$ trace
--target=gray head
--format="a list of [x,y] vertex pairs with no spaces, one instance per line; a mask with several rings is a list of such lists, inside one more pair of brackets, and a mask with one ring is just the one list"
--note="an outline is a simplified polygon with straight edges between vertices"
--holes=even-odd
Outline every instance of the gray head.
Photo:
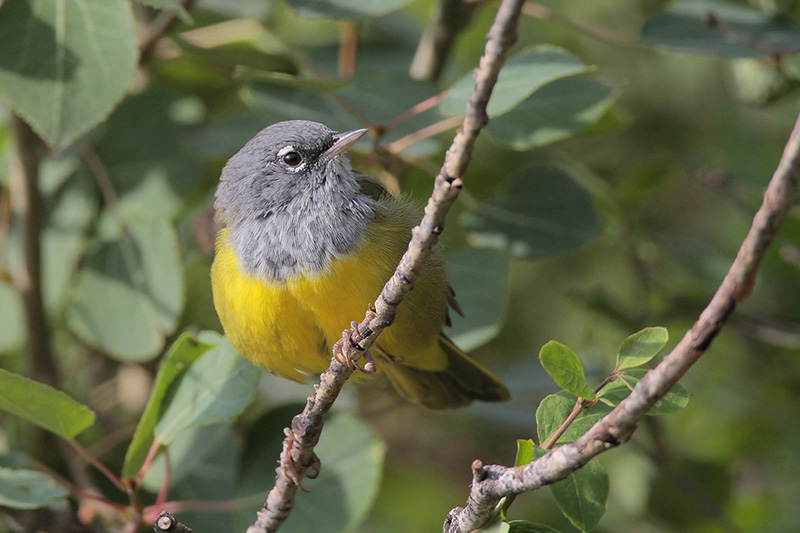
[[353,172],[346,152],[367,130],[338,133],[319,123],[307,121],[286,121],[267,127],[250,140],[224,167],[216,195],[215,207],[218,220],[230,229],[229,243],[237,253],[243,268],[250,273],[266,279],[279,281],[298,276],[322,273],[329,267],[332,258],[343,256],[360,246],[364,233],[378,206],[372,198],[361,194],[357,175]]

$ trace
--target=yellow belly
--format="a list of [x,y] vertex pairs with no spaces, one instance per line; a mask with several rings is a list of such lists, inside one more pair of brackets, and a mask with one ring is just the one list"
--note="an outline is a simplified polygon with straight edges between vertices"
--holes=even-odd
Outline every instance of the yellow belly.
[[[409,233],[408,227],[388,227],[374,222],[365,237],[364,245],[356,252],[342,259],[334,259],[329,271],[322,275],[302,277],[279,283],[262,280],[243,270],[233,250],[228,244],[228,230],[223,228],[218,235],[216,255],[211,272],[215,306],[225,331],[235,348],[246,358],[278,375],[300,381],[327,368],[331,357],[331,348],[352,320],[361,321],[367,308],[377,297],[394,270],[407,245]],[[448,289],[441,261],[436,259],[424,269],[413,290],[399,308],[395,323],[378,338],[378,346],[403,364],[426,370],[443,370],[447,365],[447,357],[438,341],[446,313]]]

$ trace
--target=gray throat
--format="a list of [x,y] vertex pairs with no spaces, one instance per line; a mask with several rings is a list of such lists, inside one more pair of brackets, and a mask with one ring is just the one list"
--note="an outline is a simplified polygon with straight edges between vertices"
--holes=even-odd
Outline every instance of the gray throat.
[[355,179],[342,179],[338,176],[318,185],[294,191],[295,195],[286,200],[273,202],[256,215],[229,221],[229,243],[234,249],[244,270],[264,280],[281,282],[304,275],[317,275],[327,273],[333,258],[341,257],[357,250],[363,243],[365,232],[380,206],[373,198],[361,194]]

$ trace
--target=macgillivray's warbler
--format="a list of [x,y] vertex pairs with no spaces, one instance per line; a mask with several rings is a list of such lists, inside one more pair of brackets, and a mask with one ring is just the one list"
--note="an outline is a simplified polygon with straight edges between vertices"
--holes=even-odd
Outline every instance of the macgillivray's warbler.
[[[328,368],[333,344],[343,336],[341,332],[377,298],[406,249],[418,217],[411,202],[391,196],[381,186],[353,172],[346,150],[368,131],[364,129],[338,133],[321,124],[308,121],[285,121],[269,126],[259,133],[225,164],[216,193],[216,219],[224,226],[217,235],[216,252],[211,274],[215,306],[227,336],[238,351],[249,360],[275,374],[302,382]],[[442,327],[448,320],[448,305],[454,302],[439,250],[434,250],[398,311],[394,323],[384,331],[372,348],[378,369],[384,372],[402,397],[432,409],[450,408],[470,404],[473,400],[498,401],[509,399],[508,390],[492,372],[474,360],[443,334]]]

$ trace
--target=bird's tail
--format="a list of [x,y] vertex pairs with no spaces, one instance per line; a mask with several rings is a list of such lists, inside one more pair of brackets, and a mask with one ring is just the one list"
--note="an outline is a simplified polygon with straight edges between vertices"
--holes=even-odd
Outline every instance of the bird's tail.
[[510,397],[509,391],[496,375],[460,349],[448,338],[443,333],[438,340],[447,357],[448,363],[447,370],[437,371],[428,371],[401,364],[388,364],[383,366],[384,371],[400,395],[409,400],[431,409],[445,409],[466,406],[475,400],[488,401],[507,401]]

